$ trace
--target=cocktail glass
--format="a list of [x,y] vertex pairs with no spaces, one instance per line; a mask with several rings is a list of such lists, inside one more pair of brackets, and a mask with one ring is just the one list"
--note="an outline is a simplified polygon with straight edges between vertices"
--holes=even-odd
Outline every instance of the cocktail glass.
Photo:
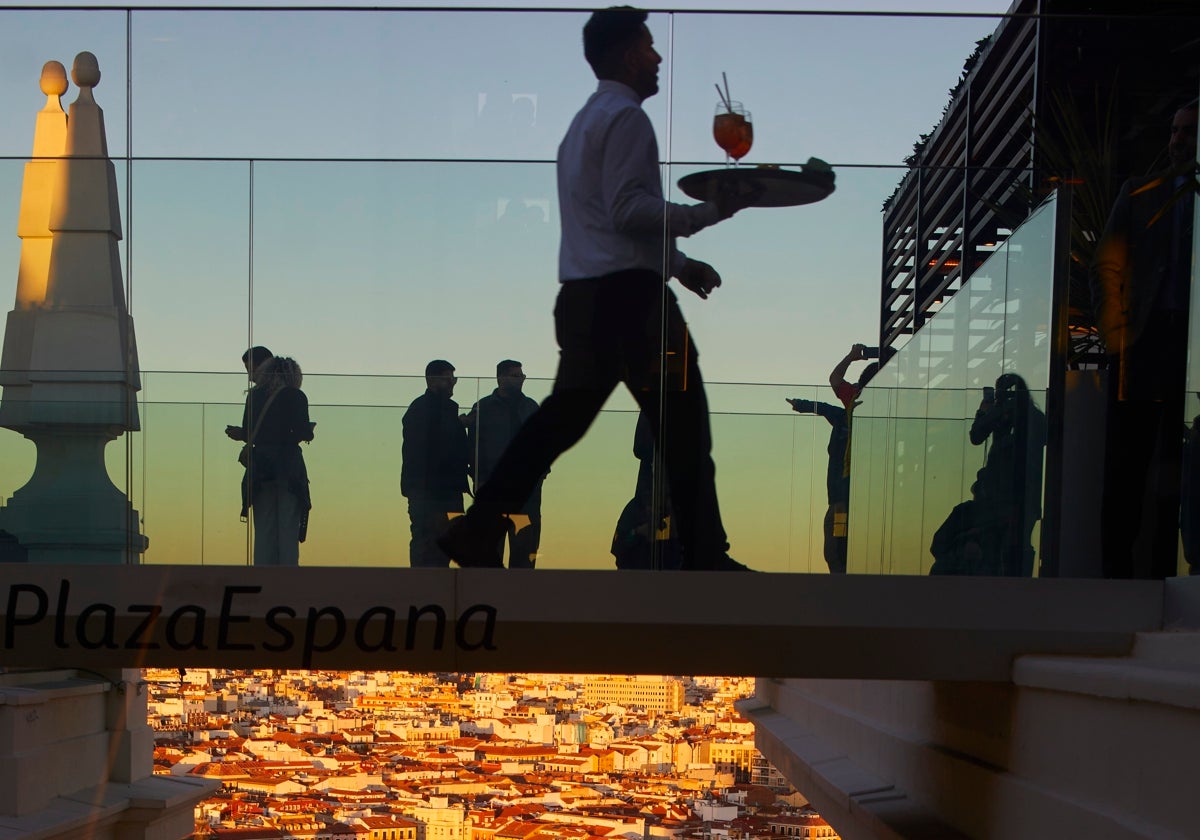
[[713,120],[713,135],[716,142],[726,153],[726,166],[730,165],[730,158],[734,160],[734,165],[749,152],[753,143],[753,128],[750,112],[745,109],[740,102],[732,101],[728,103],[719,102],[716,107]]

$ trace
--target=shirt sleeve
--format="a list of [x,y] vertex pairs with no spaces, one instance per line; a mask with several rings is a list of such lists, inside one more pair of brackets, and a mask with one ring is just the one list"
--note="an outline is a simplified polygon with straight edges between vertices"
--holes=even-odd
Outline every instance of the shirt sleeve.
[[855,385],[847,382],[843,382],[833,387],[833,391],[846,408],[849,408],[855,401],[858,395],[858,391]]
[[[676,204],[665,201],[662,193],[657,144],[650,119],[641,108],[628,108],[615,117],[609,127],[609,134],[604,145],[602,185],[604,189],[604,206],[615,229],[624,232],[661,231],[665,229],[669,237],[688,236],[719,221],[716,205],[710,202],[693,205]],[[674,269],[679,261],[673,257],[671,265]]]

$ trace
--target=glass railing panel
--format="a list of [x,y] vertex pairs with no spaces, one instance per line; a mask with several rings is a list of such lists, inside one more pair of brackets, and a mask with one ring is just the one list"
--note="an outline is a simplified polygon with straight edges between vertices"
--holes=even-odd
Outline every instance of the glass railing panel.
[[[242,371],[240,357],[247,347],[263,338],[251,332],[250,307],[251,192],[250,169],[248,162],[176,161],[135,160],[132,181],[135,198],[131,208],[132,306],[142,367],[153,371]],[[184,400],[203,402],[207,399],[180,395]],[[219,398],[236,398],[236,391]]]
[[[16,290],[22,240],[16,236],[20,211],[20,203],[18,198],[21,194],[25,168],[25,160],[0,160],[0,193],[9,198],[0,203],[0,228],[6,234],[0,237],[0,269],[5,282],[0,285],[0,301],[4,306],[6,311],[13,305]],[[27,148],[22,154],[29,154]]]
[[[186,11],[139,10],[133,14],[134,135],[136,153],[150,156],[398,159],[402,158],[551,160],[570,118],[595,85],[581,54],[579,34],[588,12],[573,14],[418,11],[339,12],[326,10],[248,11],[194,9]],[[218,56],[223,72],[210,72]]]
[[[795,427],[801,420],[782,399],[791,394],[773,386],[720,385],[708,387],[710,402],[716,406],[712,419],[713,449],[722,519],[731,544],[731,555],[744,564],[761,571],[821,570],[824,564],[819,555],[808,555],[812,535],[791,518],[796,515],[793,472],[797,459],[809,465],[810,476],[813,464],[821,462],[814,451],[822,439],[812,432],[797,439]],[[799,529],[796,546],[790,543],[794,527]],[[824,424],[818,417],[802,419],[810,428],[814,419]]]
[[245,373],[194,373],[150,371],[143,374],[143,386],[139,396],[142,430],[130,438],[130,455],[134,505],[139,511],[150,543],[142,561],[151,564],[246,565],[249,542],[248,524],[240,520],[242,466],[237,459],[242,444],[229,439],[225,432],[226,426],[240,426],[247,383]]
[[[701,366],[708,381],[827,382],[829,374],[854,343],[875,344],[878,330],[879,256],[876,237],[869,246],[862,232],[878,230],[880,202],[895,186],[903,170],[884,167],[836,169],[836,190],[820,203],[793,207],[746,209],[733,218],[678,242],[687,255],[711,263],[722,276],[723,285],[704,301],[673,284],[699,350]],[[683,176],[712,167],[675,165],[667,169],[670,201],[692,203],[677,186]],[[865,364],[853,365],[847,377],[854,382]],[[796,166],[805,159],[789,159]]]
[[[888,534],[883,543],[883,570],[890,572],[972,574],[1030,575],[1037,564],[1046,432],[1044,377],[1030,387],[1014,374],[1017,359],[1036,376],[1048,377],[1050,285],[1054,213],[1045,208],[1019,229],[888,363],[902,385],[890,414],[895,429],[885,434],[895,475],[886,484],[893,495],[883,526],[870,526],[851,516],[851,552],[858,562],[865,561],[875,538],[872,527],[882,527]],[[868,397],[863,422],[880,423],[882,407]],[[852,482],[873,482],[872,470],[856,461]],[[876,449],[874,441],[854,441],[855,454]]]
[[[723,157],[712,138],[712,117],[719,98],[713,86],[726,72],[732,99],[742,101],[753,115],[754,143],[746,163],[802,161],[812,155],[834,163],[897,164],[910,152],[913,140],[930,131],[946,101],[946,87],[956,79],[974,44],[996,28],[995,18],[922,18],[886,16],[760,15],[681,13],[674,16],[671,157],[677,160],[722,162]],[[849,127],[861,126],[864,112],[872,115],[871,122],[885,130],[863,132]],[[922,61],[912,61],[911,44],[921,44]],[[877,209],[890,191],[871,197]],[[879,228],[877,215],[871,230]]]
[[926,429],[926,467],[922,512],[921,563],[915,573],[926,573],[932,563],[931,548],[936,534],[954,508],[970,496],[976,473],[983,462],[983,452],[971,445],[968,432],[969,420],[965,419],[974,410],[970,403],[973,395],[961,389],[930,389],[929,394],[929,417]]
[[556,293],[558,232],[553,166],[541,164],[401,163],[307,163],[261,163],[255,166],[253,246],[254,250],[253,332],[257,339],[279,354],[294,356],[306,370],[382,374],[421,373],[430,359],[450,360],[461,376],[487,376],[502,358],[521,360],[528,375],[542,378],[552,374],[557,359],[551,314]]
[[890,541],[895,525],[892,507],[896,471],[895,452],[895,417],[898,389],[871,385],[859,396],[862,403],[855,411],[852,439],[852,465],[849,514],[848,572],[877,574],[888,571],[890,560]]
[[957,294],[958,306],[968,308],[967,320],[959,339],[968,366],[967,385],[977,387],[994,386],[995,380],[1003,370],[1005,339],[1004,329],[1006,305],[1008,242],[997,248],[993,254],[972,276],[967,286]]
[[564,569],[613,569],[616,560],[611,552],[615,528],[622,511],[634,495],[639,462],[632,452],[638,413],[632,399],[620,393],[597,418],[583,439],[556,462],[543,486],[543,523],[541,545],[538,553],[537,568]]
[[900,388],[897,392],[894,451],[894,469],[891,508],[890,559],[887,566],[889,573],[916,574],[922,571],[918,565],[927,550],[922,524],[924,520],[924,491],[927,466],[926,460],[928,392],[921,389]]
[[[95,98],[104,111],[109,154],[123,157],[127,150],[127,59],[126,14],[123,10],[56,9],[52,10],[0,9],[0,102],[4,102],[9,116],[0,127],[0,157],[30,155],[36,112],[45,107],[48,98],[40,91],[39,78],[44,63],[53,60],[63,64],[69,80],[75,57],[80,50],[95,53],[101,73],[101,81],[95,88]],[[79,89],[72,81],[61,100],[64,111],[78,97]]]
[[1055,200],[1051,199],[1038,208],[1021,226],[1006,243],[1007,256],[1004,306],[1004,371],[1021,376],[1029,389],[1044,389],[1049,381],[1051,303],[1055,207]]
[[815,386],[795,386],[789,392],[789,397],[798,400],[792,414],[791,431],[789,509],[790,530],[787,541],[789,571],[816,573],[827,571],[825,528],[825,518],[828,508],[831,481],[840,482],[842,468],[840,463],[833,463],[829,453],[837,415],[828,409],[838,407],[828,389]]
[[145,401],[141,406],[143,430],[131,440],[132,475],[137,489],[134,505],[138,510],[149,544],[141,562],[158,565],[202,564],[207,565],[245,565],[248,527],[239,519],[239,487],[243,470],[236,460],[238,448],[223,435],[223,425],[240,423],[240,407],[234,404]]

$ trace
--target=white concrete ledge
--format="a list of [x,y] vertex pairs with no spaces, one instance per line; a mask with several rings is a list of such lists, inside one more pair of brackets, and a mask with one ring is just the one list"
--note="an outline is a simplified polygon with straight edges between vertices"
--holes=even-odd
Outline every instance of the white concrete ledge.
[[771,761],[835,826],[844,838],[869,837],[884,840],[917,837],[928,837],[949,840],[967,837],[935,817],[934,813],[918,804],[904,791],[859,766],[835,746],[774,709],[753,706],[754,700],[738,704],[739,710],[754,723],[757,746]]
[[0,685],[0,705],[39,705],[49,701],[104,693],[113,687],[113,683],[84,678],[58,681],[11,687]]
[[[43,838],[84,837],[107,837],[117,823],[122,825],[121,837],[155,836],[153,832],[140,831],[135,826],[147,826],[174,817],[185,834],[191,829],[194,804],[214,792],[221,786],[217,781],[168,777],[151,777],[132,784],[108,784],[82,790],[54,799],[48,807],[24,817],[0,817],[0,840],[39,840]],[[177,830],[173,836],[183,836]]]
[[1137,636],[1133,656],[1110,659],[1054,656],[1022,656],[1014,663],[1013,682],[1018,686],[1082,694],[1111,699],[1156,703],[1191,710],[1200,710],[1200,633],[1162,633]]

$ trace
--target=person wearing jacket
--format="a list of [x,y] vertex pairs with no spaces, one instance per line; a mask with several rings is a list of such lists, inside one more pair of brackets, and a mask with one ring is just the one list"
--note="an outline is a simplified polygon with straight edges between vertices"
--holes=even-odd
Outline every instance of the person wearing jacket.
[[309,419],[307,397],[301,389],[302,373],[299,364],[289,357],[274,357],[254,368],[254,382],[243,427],[229,427],[226,432],[232,439],[245,441],[243,463],[246,468],[242,484],[242,517],[253,511],[254,564],[268,566],[298,566],[299,542],[305,539],[311,500],[306,467],[299,443],[313,440],[313,424]]
[[402,455],[401,492],[407,498],[411,526],[410,563],[412,567],[448,567],[449,559],[437,546],[436,541],[447,529],[450,513],[460,513],[464,510],[463,495],[467,490],[469,454],[465,427],[459,416],[459,407],[452,397],[457,379],[454,375],[455,368],[448,361],[437,359],[428,363],[425,373],[427,391],[411,403],[402,420]]

